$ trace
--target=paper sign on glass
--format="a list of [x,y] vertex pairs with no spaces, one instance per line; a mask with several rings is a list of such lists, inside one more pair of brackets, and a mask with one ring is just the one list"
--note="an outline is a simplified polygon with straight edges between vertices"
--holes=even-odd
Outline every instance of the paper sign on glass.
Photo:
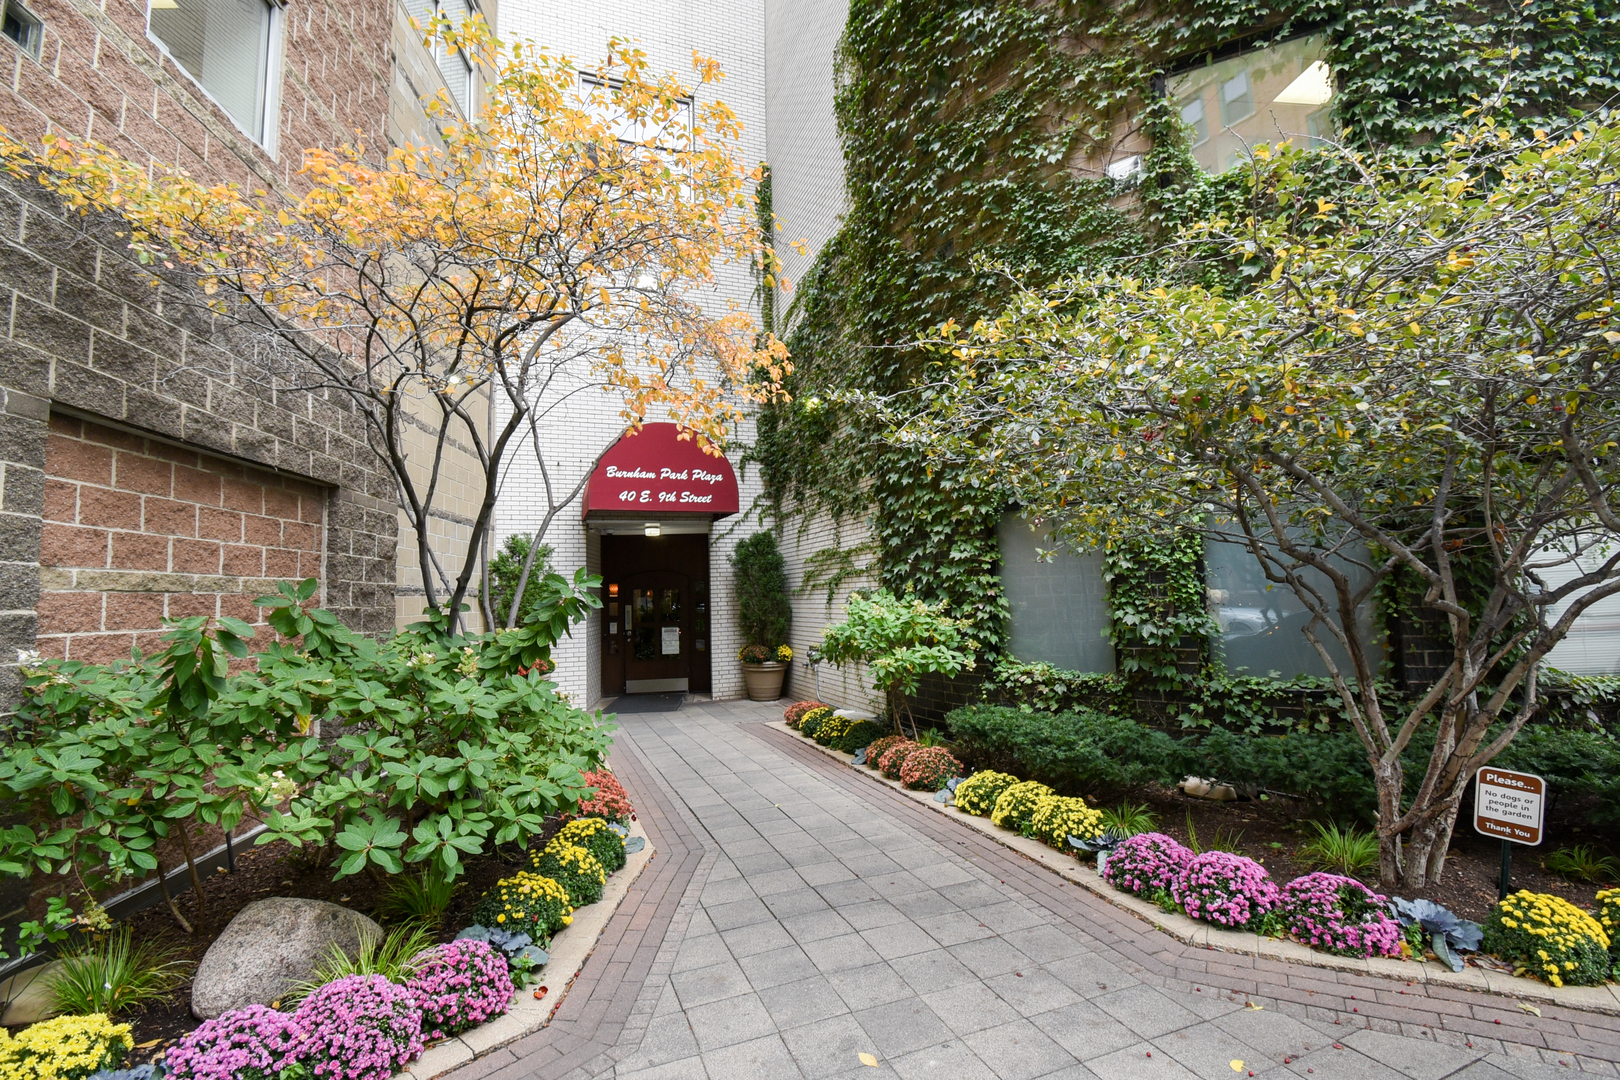
[[661,655],[680,655],[680,627],[663,627],[661,631]]

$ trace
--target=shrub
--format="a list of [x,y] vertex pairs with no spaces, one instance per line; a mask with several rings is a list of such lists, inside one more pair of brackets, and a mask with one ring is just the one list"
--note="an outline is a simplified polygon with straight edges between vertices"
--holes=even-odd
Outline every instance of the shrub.
[[1589,914],[1560,897],[1521,890],[1504,899],[1491,911],[1483,925],[1482,950],[1514,965],[1516,972],[1557,986],[1601,984],[1607,978],[1611,962],[1608,952],[1611,942],[1602,925]]
[[1010,770],[1066,790],[1085,791],[1101,788],[1128,788],[1150,783],[1171,783],[1186,772],[1185,754],[1179,743],[1168,735],[1125,718],[1087,709],[1055,714],[1028,712],[1013,708],[979,705],[954,710],[945,717],[963,759],[978,766]]
[[917,790],[937,791],[943,788],[947,780],[960,775],[962,771],[961,763],[943,747],[918,747],[906,756],[900,770],[899,779],[909,788]]
[[121,926],[105,936],[104,940],[61,955],[58,966],[48,977],[47,990],[58,1012],[75,1015],[114,1014],[147,1002],[165,1000],[182,981],[189,963],[176,958],[175,952],[152,941],[133,942],[129,926]]
[[784,721],[787,726],[796,729],[806,713],[813,709],[830,707],[824,703],[817,701],[810,700],[796,702],[786,707],[784,711]]
[[846,732],[830,744],[835,749],[852,754],[864,747],[868,747],[883,736],[888,729],[872,720],[862,719],[853,722]]
[[379,975],[354,975],[323,985],[305,999],[294,1016],[309,1031],[301,1059],[310,1066],[317,1080],[387,1080],[423,1050],[421,1010],[412,991]]
[[475,924],[487,927],[522,931],[543,944],[549,943],[552,934],[569,925],[573,908],[567,890],[557,881],[537,873],[521,871],[513,876],[501,880],[483,896],[473,910],[471,916]]
[[1156,898],[1161,894],[1166,897],[1194,856],[1191,850],[1165,834],[1146,831],[1125,839],[1108,855],[1102,871],[1103,878],[1117,888],[1141,897]]
[[1039,798],[1030,819],[1029,834],[1057,850],[1075,853],[1075,849],[1069,846],[1068,837],[1073,836],[1088,840],[1099,836],[1103,830],[1103,815],[1087,805],[1084,799],[1052,795]]
[[1113,833],[1120,837],[1127,837],[1152,830],[1156,822],[1156,815],[1151,808],[1143,804],[1134,804],[1126,801],[1113,808],[1101,810],[1103,831]]
[[1342,829],[1336,824],[1325,825],[1314,821],[1310,823],[1317,835],[1300,847],[1297,853],[1302,860],[1318,869],[1335,871],[1342,875],[1351,875],[1363,872],[1376,866],[1379,859],[1379,846],[1376,834],[1357,830],[1353,825]]
[[114,1068],[120,1065],[133,1045],[130,1024],[113,1024],[106,1015],[95,1014],[84,1016],[62,1016],[31,1025],[13,1037],[0,1028],[0,1077],[4,1080],[81,1080],[100,1070]]
[[887,734],[875,739],[867,745],[866,766],[872,769],[878,769],[882,755],[895,746],[912,741],[905,736],[893,734]]
[[986,816],[990,814],[1000,796],[1006,789],[1019,782],[1017,778],[1009,774],[990,771],[981,771],[973,774],[957,786],[954,793],[955,805],[964,812],[978,816]]
[[596,794],[580,802],[579,813],[581,817],[597,817],[621,824],[626,824],[635,818],[634,808],[623,787],[613,774],[605,769],[583,772],[582,777],[585,784],[596,789]]
[[1288,883],[1282,890],[1282,906],[1288,932],[1303,944],[1338,955],[1362,958],[1373,956],[1401,956],[1402,931],[1398,923],[1388,915],[1386,898],[1373,892],[1360,882],[1338,874],[1319,872],[1305,875]]
[[1543,858],[1543,868],[1549,872],[1570,881],[1581,881],[1590,883],[1620,880],[1620,861],[1612,856],[1602,855],[1588,845],[1576,845],[1558,848]]
[[298,1061],[304,1051],[309,1035],[306,1025],[294,1015],[254,1004],[207,1021],[182,1037],[164,1053],[163,1063],[169,1080],[240,1080],[244,1078],[271,1077]]
[[439,1040],[479,1025],[506,1012],[515,989],[505,957],[488,943],[471,940],[458,940],[436,947],[425,954],[415,976],[407,984],[422,1014],[422,1035],[425,1040]]
[[600,900],[603,893],[606,874],[601,864],[589,851],[574,845],[548,846],[544,851],[533,857],[533,864],[537,872],[561,885],[566,892],[572,907],[579,908]]
[[1038,801],[1043,797],[1055,795],[1054,791],[1045,784],[1034,781],[1023,781],[1009,786],[1000,794],[990,814],[992,824],[1012,830],[1022,832],[1029,823]]
[[920,744],[908,739],[893,745],[886,750],[879,761],[879,769],[883,776],[889,779],[898,780],[906,758],[912,753],[921,748]]
[[1265,916],[1280,906],[1282,894],[1263,866],[1251,859],[1224,851],[1209,851],[1192,857],[1171,889],[1172,897],[1190,917],[1234,929],[1253,928]]
[[829,705],[811,709],[804,714],[798,726],[800,733],[809,738],[814,738],[822,722],[827,718],[833,715],[834,711]]
[[623,868],[626,862],[625,840],[601,818],[579,818],[564,825],[548,844],[548,848],[573,844],[584,848],[592,854],[602,866],[605,873],[611,873]]
[[1594,915],[1610,941],[1609,950],[1615,961],[1616,968],[1620,971],[1620,889],[1600,890],[1596,895],[1597,908]]
[[760,531],[740,541],[729,560],[734,570],[734,590],[737,625],[746,643],[774,648],[788,639],[792,613],[784,561],[774,534]]
[[828,747],[834,740],[843,736],[853,725],[854,721],[850,718],[838,715],[835,713],[823,718],[813,737],[818,744]]

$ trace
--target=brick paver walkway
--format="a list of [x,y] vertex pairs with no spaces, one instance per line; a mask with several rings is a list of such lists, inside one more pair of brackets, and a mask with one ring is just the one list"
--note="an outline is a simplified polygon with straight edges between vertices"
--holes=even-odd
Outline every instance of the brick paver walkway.
[[818,754],[778,726],[779,709],[743,703],[720,703],[622,718],[613,760],[658,851],[547,1029],[453,1074],[454,1079],[772,1080],[776,1078],[1146,1080],[1247,1075],[1318,1080],[1487,1080],[1595,1074],[1620,1078],[1620,1019],[1544,1006],[1537,1017],[1502,997],[1426,988],[1187,947],[988,839]]

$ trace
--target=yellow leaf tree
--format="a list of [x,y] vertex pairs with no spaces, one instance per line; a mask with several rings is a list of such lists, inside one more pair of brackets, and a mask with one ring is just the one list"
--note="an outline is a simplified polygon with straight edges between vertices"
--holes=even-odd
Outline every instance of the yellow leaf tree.
[[[701,93],[722,76],[716,62],[694,54],[691,80],[650,73],[644,54],[615,39],[594,71],[530,44],[502,45],[476,17],[458,26],[439,19],[422,30],[477,59],[489,74],[480,115],[467,123],[445,123],[441,145],[399,147],[379,156],[360,146],[305,150],[300,193],[291,197],[202,184],[178,171],[156,175],[95,143],[51,135],[37,148],[0,140],[0,159],[13,174],[31,176],[83,214],[114,212],[127,220],[136,256],[193,280],[215,316],[252,331],[265,385],[338,393],[359,410],[372,447],[397,480],[400,506],[415,534],[428,607],[458,613],[470,589],[505,469],[529,445],[541,469],[550,505],[530,552],[555,514],[577,495],[589,470],[556,486],[541,451],[561,402],[595,386],[618,396],[624,428],[635,428],[654,409],[681,424],[706,451],[716,454],[749,403],[778,395],[788,367],[786,350],[742,309],[714,299],[718,268],[770,258],[751,213],[755,177],[739,163],[740,125],[731,109]],[[462,566],[447,566],[430,544],[430,517],[443,500],[447,448],[470,447],[483,472],[483,492]],[[412,460],[406,433],[426,426],[429,460]],[[499,626],[517,620],[522,584],[507,612],[485,612]],[[429,106],[449,118],[447,99]]]

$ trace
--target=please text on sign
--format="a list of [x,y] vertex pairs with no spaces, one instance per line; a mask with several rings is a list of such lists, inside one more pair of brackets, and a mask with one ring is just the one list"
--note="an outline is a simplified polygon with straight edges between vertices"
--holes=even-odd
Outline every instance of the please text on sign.
[[1476,778],[1477,789],[1475,828],[1481,834],[1532,846],[1541,844],[1546,785],[1540,776],[1487,766],[1479,769]]

